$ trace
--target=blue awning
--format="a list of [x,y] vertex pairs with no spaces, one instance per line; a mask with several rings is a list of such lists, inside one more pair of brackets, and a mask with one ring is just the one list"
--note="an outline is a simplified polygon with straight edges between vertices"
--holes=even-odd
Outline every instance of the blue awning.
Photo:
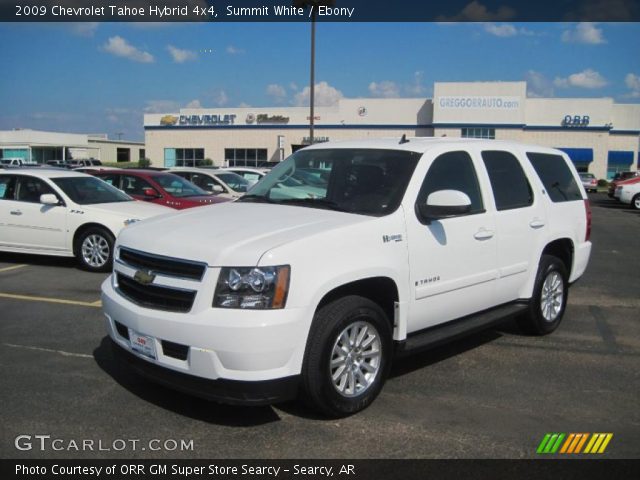
[[633,151],[608,151],[608,165],[618,165],[631,166],[633,163],[634,155]]
[[570,158],[574,164],[587,164],[593,162],[593,149],[589,148],[570,148],[558,147],[558,149],[566,153]]

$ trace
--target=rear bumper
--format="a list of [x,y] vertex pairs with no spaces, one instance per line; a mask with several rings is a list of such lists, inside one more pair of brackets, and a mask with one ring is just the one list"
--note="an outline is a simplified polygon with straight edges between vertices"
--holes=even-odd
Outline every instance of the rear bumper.
[[569,283],[573,283],[579,279],[584,273],[586,269],[589,262],[592,245],[591,241],[586,241],[576,246],[574,253],[574,261],[573,270],[569,279]]
[[297,396],[299,383],[299,375],[260,381],[242,381],[222,379],[212,380],[183,373],[160,366],[138,357],[111,340],[112,352],[117,361],[124,362],[138,374],[154,382],[185,393],[202,398],[228,404],[239,405],[267,405],[292,399]]

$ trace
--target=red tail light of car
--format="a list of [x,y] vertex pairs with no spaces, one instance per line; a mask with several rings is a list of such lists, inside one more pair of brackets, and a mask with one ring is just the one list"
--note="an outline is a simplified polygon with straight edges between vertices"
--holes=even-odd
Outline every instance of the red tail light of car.
[[592,221],[592,212],[590,206],[589,200],[585,199],[584,201],[586,217],[586,226],[585,241],[589,241],[590,240]]

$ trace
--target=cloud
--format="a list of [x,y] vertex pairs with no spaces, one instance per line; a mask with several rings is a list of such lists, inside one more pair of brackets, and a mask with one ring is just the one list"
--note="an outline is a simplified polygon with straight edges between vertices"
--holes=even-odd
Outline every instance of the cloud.
[[115,36],[109,38],[106,44],[102,48],[103,50],[116,56],[126,58],[133,61],[143,63],[154,63],[154,57],[149,53],[141,50],[131,45],[123,38],[119,36]]
[[239,48],[232,45],[230,45],[226,47],[226,52],[231,55],[237,55],[245,53],[245,51],[244,50]]
[[250,104],[243,102],[241,102],[238,106],[238,108],[250,108],[251,106]]
[[[315,84],[314,99],[314,104],[317,106],[329,106],[336,105],[343,96],[342,92],[331,86],[325,81]],[[294,104],[297,106],[304,106],[309,105],[310,89],[308,85],[294,96]]]
[[541,97],[554,97],[554,91],[552,82],[541,73],[533,70],[528,70],[525,75],[525,80],[527,83],[527,96],[532,98]]
[[625,82],[626,86],[630,89],[630,93],[626,97],[636,98],[640,98],[640,75],[636,75],[632,73],[628,73],[625,78]]
[[420,71],[416,71],[414,74],[414,82],[404,87],[405,92],[410,96],[419,97],[425,95],[427,90],[423,82],[424,80],[424,72]]
[[200,101],[201,100],[195,99],[185,105],[185,108],[189,108],[198,109],[203,108]]
[[602,34],[602,30],[596,27],[596,23],[588,22],[582,22],[577,24],[574,28],[564,31],[561,38],[563,42],[571,43],[592,44],[598,44],[607,43]]
[[484,29],[486,32],[499,37],[509,37],[514,36],[518,34],[518,30],[512,25],[507,23],[500,24],[492,23],[484,23]]
[[99,25],[99,22],[74,22],[68,24],[71,32],[75,35],[85,37],[93,37]]
[[213,94],[213,100],[214,104],[221,107],[226,105],[229,101],[229,99],[227,93],[223,90],[222,89],[215,91]]
[[294,91],[297,91],[299,89],[298,85],[294,82],[290,82],[289,84],[289,88]]
[[269,84],[266,88],[266,94],[273,99],[276,103],[280,103],[285,100],[287,95],[286,91],[284,87],[278,84]]
[[436,19],[441,22],[452,22],[465,21],[482,22],[503,21],[512,19],[516,14],[515,10],[508,6],[500,6],[496,11],[492,12],[486,7],[476,0],[474,0],[465,6],[460,13],[450,17],[440,16]]
[[180,105],[178,102],[170,100],[148,100],[144,109],[144,113],[159,113],[178,112],[180,109]]
[[581,72],[572,74],[565,78],[557,77],[554,80],[554,85],[560,88],[576,87],[580,88],[593,89],[604,87],[609,82],[599,73],[591,69],[587,69]]
[[197,54],[192,51],[184,49],[180,49],[172,45],[168,45],[167,48],[175,63],[183,63],[188,61],[192,61],[197,59]]
[[400,89],[396,82],[390,81],[382,81],[380,82],[371,82],[368,87],[369,92],[373,97],[390,98],[396,98],[400,96]]

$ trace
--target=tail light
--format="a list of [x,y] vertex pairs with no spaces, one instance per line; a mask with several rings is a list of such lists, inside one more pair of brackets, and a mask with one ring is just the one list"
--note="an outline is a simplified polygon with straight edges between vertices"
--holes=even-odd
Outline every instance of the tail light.
[[584,201],[586,217],[586,226],[585,241],[589,241],[590,239],[591,232],[592,218],[592,214],[589,201],[590,200],[586,199]]

